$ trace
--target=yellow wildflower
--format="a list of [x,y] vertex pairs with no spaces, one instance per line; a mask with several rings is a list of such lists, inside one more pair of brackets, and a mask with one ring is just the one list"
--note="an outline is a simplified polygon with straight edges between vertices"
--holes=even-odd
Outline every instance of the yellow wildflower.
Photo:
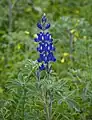
[[63,55],[64,57],[69,56],[69,53],[64,53]]
[[25,31],[25,34],[28,35],[30,34],[29,31]]
[[87,36],[83,36],[84,39],[87,39]]
[[36,38],[38,37],[37,34],[34,34],[33,37]]
[[69,32],[74,33],[75,31],[75,29],[73,29]]
[[61,63],[64,63],[65,59],[63,57],[61,60]]
[[21,44],[18,44],[17,48],[18,46],[18,49],[21,49]]

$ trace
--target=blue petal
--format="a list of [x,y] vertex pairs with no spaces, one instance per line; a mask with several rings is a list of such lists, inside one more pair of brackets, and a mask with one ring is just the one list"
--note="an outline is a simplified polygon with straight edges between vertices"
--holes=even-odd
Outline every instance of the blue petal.
[[51,34],[49,34],[48,37],[48,41],[51,42],[53,41]]
[[46,40],[46,42],[49,38],[48,34],[44,34],[44,40]]
[[44,64],[43,63],[39,68],[41,71],[46,69],[45,68]]
[[55,62],[56,60],[56,59],[53,55],[52,61]]
[[37,59],[38,62],[42,62],[42,59],[40,58]]
[[40,62],[44,61],[43,60],[43,54],[40,54],[40,56],[37,61]]
[[39,42],[39,39],[37,38],[34,39],[35,42]]
[[40,35],[43,35],[43,32],[40,32]]
[[44,47],[42,43],[41,44],[40,42],[39,47],[37,47],[37,52],[38,50],[41,54],[44,50]]
[[55,51],[55,46],[54,48],[53,43],[49,43],[51,44],[48,46],[50,46],[50,50],[53,51]]
[[49,34],[49,32],[47,32],[46,35],[47,37]]
[[41,23],[37,23],[37,27],[42,30],[42,26]]
[[45,24],[47,20],[46,16],[42,16],[42,23],[45,22]]
[[46,42],[44,42],[44,51],[47,52],[48,50],[48,43]]
[[45,52],[41,54],[40,55],[40,59],[46,63],[48,62],[48,57]]
[[50,52],[48,55],[48,58],[50,62],[52,59],[53,53]]
[[50,35],[47,31],[47,33],[42,36],[44,36],[44,40],[50,42],[54,41],[53,40],[51,37],[51,33]]
[[50,61],[51,61],[55,62],[56,60],[56,58],[54,57],[52,52],[51,51],[48,55],[49,62]]
[[53,38],[52,37],[50,33],[49,36],[49,40]]
[[49,62],[48,57],[46,55],[44,58],[44,62],[47,63]]
[[41,31],[38,35],[37,33],[38,37],[39,41],[40,41],[44,40],[43,33]]
[[38,47],[37,50],[38,51],[41,53],[44,51],[42,50]]
[[40,54],[40,58],[43,62],[45,54]]
[[46,24],[45,29],[49,29],[50,28],[50,24],[48,24],[50,23]]

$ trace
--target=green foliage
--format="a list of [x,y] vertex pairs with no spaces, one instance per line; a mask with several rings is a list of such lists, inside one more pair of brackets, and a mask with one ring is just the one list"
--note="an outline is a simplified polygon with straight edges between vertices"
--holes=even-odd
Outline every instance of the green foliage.
[[[51,120],[92,120],[92,59],[92,28],[91,23],[92,25],[92,4],[91,0],[76,0],[78,1],[70,0],[48,0],[44,1],[40,0],[1,0],[0,3],[0,120],[46,120],[46,116],[45,107],[47,110],[47,116],[49,113],[49,107],[50,97],[49,92],[53,98],[51,116],[50,115]],[[52,34],[54,39],[54,43],[56,50],[55,55],[57,59],[56,63],[52,64],[52,71],[48,80],[46,72],[42,72],[40,81],[38,81],[36,75],[37,69],[39,65],[35,60],[37,60],[36,45],[33,41],[34,34],[38,32],[36,25],[37,22],[45,11],[51,23],[51,27],[50,31]],[[46,96],[46,90],[48,94],[46,98]]]

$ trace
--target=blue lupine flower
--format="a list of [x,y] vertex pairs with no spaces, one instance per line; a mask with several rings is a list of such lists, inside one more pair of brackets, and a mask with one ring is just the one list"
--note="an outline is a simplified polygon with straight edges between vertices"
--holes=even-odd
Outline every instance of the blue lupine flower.
[[41,29],[42,29],[42,27],[41,23],[37,23],[37,27]]
[[42,17],[42,23],[46,23],[47,19],[45,15],[45,13]]
[[50,28],[50,24],[45,22],[47,22],[47,20],[46,15],[43,15],[41,20],[42,21],[37,23],[37,27],[43,31],[39,33],[38,32],[36,39],[35,37],[34,41],[39,43],[37,49],[37,50],[40,54],[39,55],[39,59],[38,57],[37,61],[43,64],[38,68],[41,70],[45,70],[47,67],[49,62],[52,62],[50,61],[55,62],[56,60],[56,59],[53,54],[53,51],[55,51],[55,47],[53,46],[53,42],[52,35],[48,32],[44,32],[45,30]]
[[51,34],[48,33],[50,32],[44,33],[45,32],[41,32],[37,34],[37,38],[34,39],[35,42],[45,41],[52,42],[53,40]]
[[50,23],[46,24],[45,29],[46,29],[50,28],[50,24],[48,24]]
[[43,63],[39,68],[41,70],[45,70],[45,67]]

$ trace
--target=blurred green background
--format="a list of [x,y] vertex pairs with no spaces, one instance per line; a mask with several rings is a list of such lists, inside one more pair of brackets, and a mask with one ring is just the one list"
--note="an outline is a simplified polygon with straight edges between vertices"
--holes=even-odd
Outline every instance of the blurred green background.
[[[12,79],[17,77],[17,75],[20,70],[20,64],[25,60],[29,58],[29,59],[36,60],[37,58],[36,45],[33,40],[34,38],[34,34],[36,34],[41,31],[39,31],[36,25],[44,13],[46,13],[48,20],[51,24],[51,27],[49,31],[53,36],[54,41],[54,45],[56,49],[55,55],[57,59],[56,63],[53,64],[53,69],[58,76],[63,79],[70,81],[69,88],[70,89],[75,89],[76,84],[79,89],[79,94],[74,96],[77,100],[82,110],[83,111],[79,114],[78,112],[78,118],[74,118],[74,114],[76,116],[74,111],[72,111],[73,116],[68,120],[92,120],[92,87],[91,89],[92,81],[92,0],[0,0],[0,100],[3,99],[7,99],[8,95],[6,86],[8,81]],[[63,120],[67,120],[69,119],[65,119]]]

